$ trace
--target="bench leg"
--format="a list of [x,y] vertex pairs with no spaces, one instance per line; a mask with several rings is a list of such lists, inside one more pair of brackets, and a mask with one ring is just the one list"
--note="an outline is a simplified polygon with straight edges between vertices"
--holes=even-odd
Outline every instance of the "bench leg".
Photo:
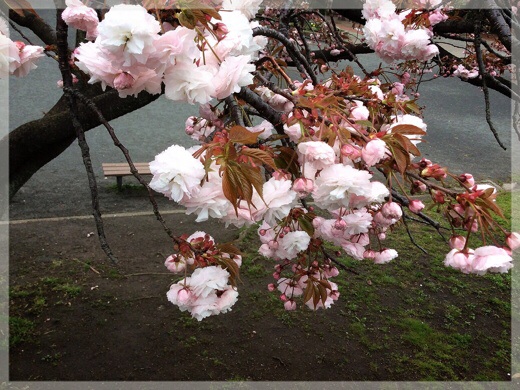
[[118,191],[122,191],[122,176],[118,176],[116,177],[117,183]]

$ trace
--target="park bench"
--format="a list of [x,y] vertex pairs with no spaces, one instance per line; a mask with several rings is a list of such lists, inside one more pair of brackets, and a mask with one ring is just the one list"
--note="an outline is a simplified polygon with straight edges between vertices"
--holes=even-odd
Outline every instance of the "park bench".
[[[132,175],[129,164],[125,162],[123,163],[102,163],[102,167],[105,178],[106,177],[116,176],[118,190],[121,191],[122,187],[122,180],[123,176],[128,176]],[[151,175],[149,163],[134,163],[134,165],[140,175]]]

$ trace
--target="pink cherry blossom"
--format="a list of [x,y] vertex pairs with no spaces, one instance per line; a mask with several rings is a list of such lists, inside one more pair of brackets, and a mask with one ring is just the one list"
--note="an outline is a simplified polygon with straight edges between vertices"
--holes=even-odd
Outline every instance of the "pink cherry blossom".
[[317,171],[334,164],[336,157],[334,149],[326,143],[321,141],[309,141],[300,143],[297,150],[299,161],[303,166],[303,172],[305,176],[310,179],[314,179]]
[[63,20],[70,26],[77,29],[82,30],[87,32],[87,39],[91,40],[96,38],[97,34],[97,28],[99,21],[96,11],[93,9],[84,5],[80,0],[65,0],[67,7],[63,12],[62,15]]
[[464,273],[469,273],[473,271],[472,265],[474,256],[474,250],[468,248],[465,251],[454,248],[446,255],[444,262],[444,266],[450,266],[453,268],[458,269]]
[[170,99],[177,101],[184,101],[193,104],[197,103],[204,104],[209,102],[215,94],[215,87],[214,78],[216,73],[216,69],[205,65],[197,66],[188,62],[178,62],[173,66],[169,67],[166,71],[164,76],[165,90],[165,96]]
[[274,177],[263,184],[263,194],[262,194],[264,202],[260,201],[254,204],[259,208],[254,212],[255,218],[257,221],[263,218],[268,224],[274,226],[276,223],[287,215],[292,207],[296,204],[297,198],[296,192],[291,189],[293,183],[289,180],[276,180]]
[[165,261],[165,265],[169,271],[175,273],[179,273],[184,271],[186,267],[186,260],[184,257],[177,255],[169,255]]
[[368,166],[372,166],[382,160],[385,156],[387,151],[386,144],[383,140],[379,139],[375,139],[368,142],[363,148],[361,152],[361,156],[367,165]]
[[493,272],[504,273],[513,267],[512,258],[503,248],[499,248],[495,246],[485,246],[475,249],[474,254],[473,265],[472,263],[473,272],[481,274],[486,273],[486,271]]
[[160,24],[153,16],[149,14],[145,8],[138,5],[119,4],[110,8],[103,19],[98,26],[98,36],[95,41],[104,49],[118,56],[122,56],[125,65],[130,65],[135,62],[144,63],[150,54],[156,50],[152,43],[157,38],[160,31]]
[[255,71],[256,67],[252,64],[249,63],[251,56],[240,55],[242,56],[228,56],[220,65],[218,72],[215,77],[216,84],[214,96],[218,99],[223,99],[232,94],[240,91],[240,87],[248,86],[253,83],[253,76],[250,72]]
[[393,249],[384,249],[384,250],[377,252],[375,252],[374,257],[374,263],[378,264],[382,264],[387,263],[399,256],[398,255],[397,251]]
[[310,242],[310,236],[306,232],[302,231],[293,231],[295,232],[290,232],[284,235],[283,239],[280,239],[280,243],[282,247],[286,253],[286,259],[291,259],[295,258],[298,253],[302,251],[306,250]]
[[225,10],[237,10],[241,12],[246,18],[250,19],[254,17],[258,11],[260,7],[263,0],[239,0],[241,1],[233,0],[224,0],[222,3],[222,8]]
[[[13,60],[9,63],[10,73],[17,77],[24,77],[32,70],[37,69],[36,63],[38,59],[44,55],[43,53],[44,51],[43,47],[31,45],[26,45],[20,41],[15,41],[14,43],[17,48],[18,46],[18,57],[11,57]],[[12,46],[9,46],[9,54],[13,53],[11,52]]]
[[269,121],[265,120],[259,124],[255,126],[249,127],[245,127],[250,131],[256,133],[260,133],[257,138],[264,140],[266,139],[273,134],[274,128],[274,127]]
[[322,170],[315,182],[316,188],[313,193],[314,200],[319,207],[328,208],[339,208],[343,206],[348,207],[349,203],[349,197],[350,193],[361,196],[370,195],[371,191],[371,185],[370,181],[371,175],[366,171],[359,170],[350,166],[341,164],[334,164]]

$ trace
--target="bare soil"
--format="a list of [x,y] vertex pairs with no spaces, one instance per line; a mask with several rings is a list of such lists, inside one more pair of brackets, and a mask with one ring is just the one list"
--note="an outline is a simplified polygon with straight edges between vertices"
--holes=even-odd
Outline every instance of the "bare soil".
[[[481,279],[462,280],[459,289],[442,290],[433,284],[429,289],[423,283],[435,281],[435,275],[428,275],[429,257],[418,256],[402,269],[389,267],[384,272],[410,273],[410,282],[402,283],[385,277],[376,269],[362,269],[346,275],[340,299],[331,310],[286,312],[275,294],[267,292],[266,285],[271,282],[272,265],[254,254],[245,260],[239,299],[232,312],[197,321],[168,302],[165,294],[176,276],[166,272],[163,262],[171,250],[166,234],[152,216],[133,216],[106,218],[107,236],[120,262],[113,265],[101,251],[92,220],[79,218],[12,223],[10,227],[10,314],[11,320],[10,381],[310,381],[471,380],[510,380],[510,325],[508,308],[499,308],[491,297],[507,302],[510,291],[508,283],[498,289],[496,280]],[[177,232],[201,229],[192,219],[181,214],[171,214],[166,216]],[[239,232],[215,223],[203,227],[220,242],[236,239]],[[250,233],[244,233],[238,243],[243,251],[253,250],[255,243]],[[478,283],[464,292],[466,282]]]

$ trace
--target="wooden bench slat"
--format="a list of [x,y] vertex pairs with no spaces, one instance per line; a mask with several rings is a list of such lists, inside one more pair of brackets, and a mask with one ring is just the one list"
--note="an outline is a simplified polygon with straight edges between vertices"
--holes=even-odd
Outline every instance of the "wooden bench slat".
[[[130,166],[126,163],[102,163],[102,167],[103,171],[105,177],[116,176],[118,189],[121,190],[122,186],[122,177],[132,175],[130,170]],[[134,163],[134,165],[137,170],[139,174],[146,175],[151,175],[149,163]]]

